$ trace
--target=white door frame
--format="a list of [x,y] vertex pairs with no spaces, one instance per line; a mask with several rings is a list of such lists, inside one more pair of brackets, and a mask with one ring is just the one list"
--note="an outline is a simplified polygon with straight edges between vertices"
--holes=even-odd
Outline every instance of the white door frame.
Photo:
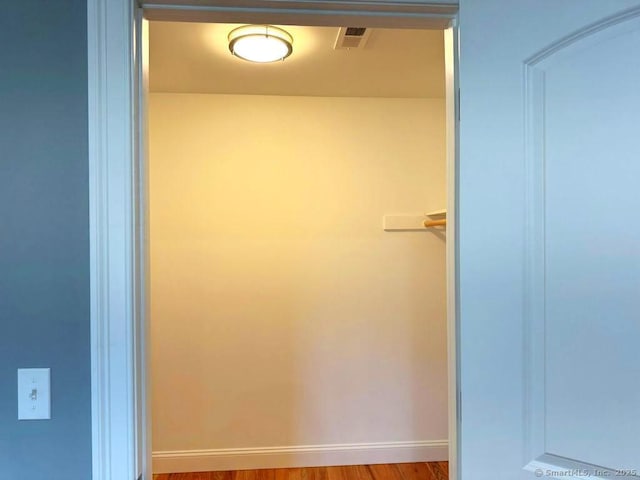
[[132,480],[140,478],[151,479],[149,412],[147,397],[147,325],[146,312],[147,224],[146,220],[145,135],[144,107],[146,74],[142,49],[146,46],[144,17],[154,20],[214,20],[218,22],[266,23],[341,26],[347,21],[352,26],[372,26],[446,29],[447,86],[448,216],[447,234],[449,403],[449,444],[450,478],[456,480],[459,462],[459,396],[458,308],[457,167],[458,163],[457,4],[452,0],[385,0],[199,0],[159,0],[138,6],[135,0],[88,0],[88,80],[91,318],[92,402],[92,450],[93,480]]

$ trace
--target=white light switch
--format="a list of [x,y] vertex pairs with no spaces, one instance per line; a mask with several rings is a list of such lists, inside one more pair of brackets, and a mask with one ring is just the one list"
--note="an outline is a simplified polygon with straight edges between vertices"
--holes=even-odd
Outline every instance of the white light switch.
[[50,368],[33,368],[31,369],[18,369],[18,420],[26,420],[50,419]]

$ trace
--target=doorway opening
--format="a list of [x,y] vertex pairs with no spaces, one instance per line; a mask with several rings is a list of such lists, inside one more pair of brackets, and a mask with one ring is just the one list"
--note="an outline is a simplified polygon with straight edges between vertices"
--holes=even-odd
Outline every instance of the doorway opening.
[[[150,400],[149,310],[148,177],[147,159],[148,39],[149,21],[226,22],[262,24],[369,27],[374,28],[421,28],[445,31],[446,102],[447,238],[446,242],[448,410],[449,477],[456,479],[459,425],[458,394],[457,260],[458,256],[457,223],[457,185],[458,117],[456,6],[445,3],[412,5],[390,2],[383,5],[332,1],[332,11],[323,2],[282,2],[257,8],[253,2],[236,2],[231,6],[213,1],[187,7],[184,1],[179,5],[142,3],[138,9],[128,0],[92,0],[88,5],[89,83],[89,124],[91,267],[92,435],[92,454],[93,474],[95,478],[130,477],[151,480],[152,462]],[[197,455],[197,450],[183,451],[187,457]]]
[[242,24],[183,22],[149,22],[148,163],[150,383],[153,472],[159,474],[275,468],[371,465],[366,472],[375,479],[384,469],[407,480],[430,474],[442,476],[449,456],[451,385],[450,320],[447,313],[453,294],[446,260],[452,249],[451,203],[452,168],[447,153],[447,87],[443,30],[358,27],[363,39],[358,46],[344,45],[346,27],[279,25],[294,37],[294,53],[284,61],[266,65],[249,63],[229,54],[227,35]]

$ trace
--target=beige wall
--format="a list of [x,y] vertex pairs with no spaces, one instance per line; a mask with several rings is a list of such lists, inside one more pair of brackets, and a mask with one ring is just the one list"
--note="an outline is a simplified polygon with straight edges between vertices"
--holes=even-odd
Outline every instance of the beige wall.
[[445,304],[445,247],[443,235],[426,232],[383,232],[383,214],[424,212],[445,207],[444,100],[435,99],[384,99],[152,94],[150,102],[151,347],[154,451],[439,440],[447,439]]

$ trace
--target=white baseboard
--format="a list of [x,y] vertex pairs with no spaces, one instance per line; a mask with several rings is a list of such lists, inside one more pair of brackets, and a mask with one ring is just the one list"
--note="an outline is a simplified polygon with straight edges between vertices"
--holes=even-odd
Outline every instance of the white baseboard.
[[172,451],[159,451],[153,453],[153,473],[174,473],[208,471],[241,470],[249,469],[371,464],[384,463],[397,463],[431,461],[446,461],[448,457],[448,443],[446,440],[420,441],[371,443],[315,445],[275,447]]

